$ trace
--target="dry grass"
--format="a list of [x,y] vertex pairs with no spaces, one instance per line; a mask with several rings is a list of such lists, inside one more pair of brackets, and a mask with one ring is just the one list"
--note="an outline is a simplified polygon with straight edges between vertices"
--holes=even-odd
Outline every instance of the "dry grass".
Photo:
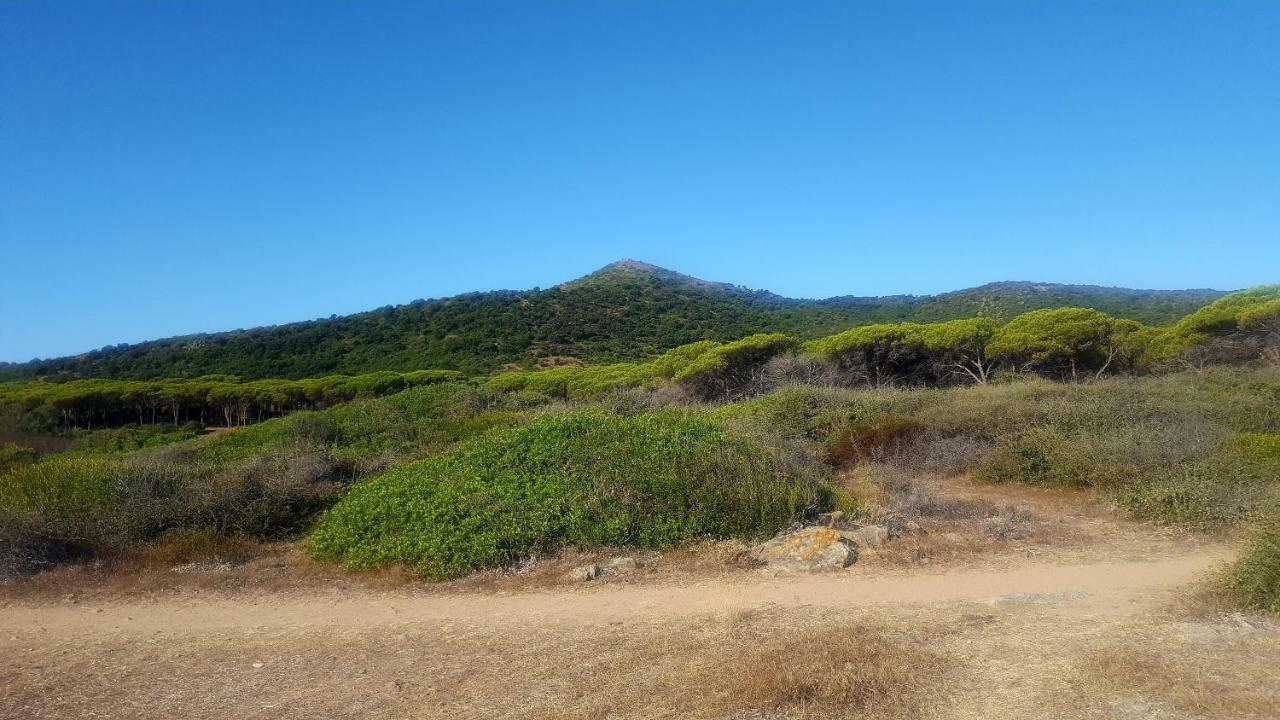
[[363,627],[261,628],[249,633],[203,632],[180,626],[142,643],[128,633],[105,632],[90,638],[23,633],[0,668],[10,679],[7,703],[0,703],[0,719],[69,717],[113,707],[121,717],[260,717],[463,718],[705,720],[760,718],[918,718],[935,702],[945,702],[950,664],[916,629],[895,629],[876,618],[763,608],[652,622],[631,621],[602,624],[511,622],[408,622]]
[[891,637],[875,626],[848,624],[791,636],[774,636],[760,643],[751,643],[743,654],[735,657],[722,678],[720,690],[726,699],[726,709],[780,709],[825,717],[916,716],[928,699],[928,692],[948,665],[941,657],[924,649],[918,642]]
[[809,617],[797,628],[798,616],[761,610],[737,610],[690,626],[677,633],[650,627],[642,634],[620,634],[608,659],[584,653],[583,676],[573,681],[577,691],[539,699],[546,702],[528,716],[542,720],[613,718],[889,718],[918,717],[945,694],[937,691],[947,679],[951,663],[940,653],[927,649],[923,637],[896,632],[866,621]]
[[1129,638],[1086,650],[1075,665],[1069,682],[1073,690],[1074,704],[1081,717],[1124,715],[1160,717],[1171,715],[1204,718],[1273,718],[1280,714],[1280,679],[1274,671],[1280,661],[1280,639],[1274,631],[1262,630],[1221,617],[1215,621],[1184,624],[1180,632],[1174,627],[1159,635]]

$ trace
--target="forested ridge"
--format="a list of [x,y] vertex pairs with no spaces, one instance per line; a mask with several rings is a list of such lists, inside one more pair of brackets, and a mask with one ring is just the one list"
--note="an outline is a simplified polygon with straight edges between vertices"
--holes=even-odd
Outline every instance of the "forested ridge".
[[1223,294],[1213,290],[1160,291],[1019,282],[998,283],[932,296],[838,297],[820,300],[800,300],[725,284],[707,282],[635,261],[620,261],[580,279],[543,290],[481,292],[391,306],[352,315],[263,328],[177,337],[135,344],[111,346],[77,356],[0,366],[0,380],[50,376],[149,379],[227,374],[245,378],[298,378],[388,370],[449,369],[480,375],[509,364],[531,367],[554,358],[570,357],[596,363],[650,358],[669,348],[704,339],[730,341],[760,332],[781,332],[807,340],[862,324],[901,321],[934,322],[985,315],[1001,322],[1030,310],[1068,306],[1094,308],[1113,316],[1155,325],[1170,323]]

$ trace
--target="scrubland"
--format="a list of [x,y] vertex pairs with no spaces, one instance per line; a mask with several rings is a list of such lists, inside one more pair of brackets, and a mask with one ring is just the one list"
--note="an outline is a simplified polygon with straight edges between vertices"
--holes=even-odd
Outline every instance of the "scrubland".
[[[121,717],[171,714],[582,717],[1270,717],[1280,708],[1272,664],[1280,653],[1280,367],[1274,352],[1275,289],[1223,298],[1171,327],[1156,330],[1079,309],[1033,311],[1002,325],[985,319],[858,328],[806,344],[778,333],[682,346],[643,362],[511,372],[473,380],[444,375],[235,427],[151,424],[46,432],[38,448],[31,427],[15,428],[0,460],[0,590],[7,605],[13,716],[42,717],[101,710],[94,697],[112,697]],[[779,533],[837,520],[882,528],[889,542],[861,548],[857,564],[832,575],[784,578],[759,567],[749,549]],[[127,677],[156,657],[171,678],[205,677],[196,688],[165,688],[156,668]],[[606,569],[593,581],[572,580],[570,570],[586,563]],[[170,647],[176,641],[201,649],[197,658]],[[288,688],[330,687],[321,697]],[[353,651],[365,670],[342,660]]]

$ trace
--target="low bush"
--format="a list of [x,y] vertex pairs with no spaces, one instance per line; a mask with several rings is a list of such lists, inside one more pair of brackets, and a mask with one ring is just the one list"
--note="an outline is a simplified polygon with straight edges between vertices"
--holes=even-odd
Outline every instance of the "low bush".
[[39,456],[35,449],[13,443],[0,444],[0,474],[15,468],[33,463]]
[[[0,534],[0,554],[9,574],[38,570],[56,562],[112,554],[164,538],[212,536],[264,540],[292,537],[304,532],[318,513],[334,503],[348,483],[400,463],[428,455],[498,425],[518,421],[520,413],[503,409],[509,399],[457,383],[409,389],[397,395],[336,406],[320,412],[303,412],[249,426],[211,438],[200,438],[139,451],[111,454],[108,449],[63,452],[0,474],[0,512],[12,531]],[[159,437],[159,428],[94,431],[94,438]]]
[[153,425],[128,425],[116,428],[93,430],[76,429],[72,431],[73,441],[68,451],[89,454],[114,454],[169,445],[191,439],[199,435],[200,427],[198,423],[190,422],[182,425],[157,424]]
[[201,447],[200,459],[222,462],[244,460],[275,452],[320,451],[328,453],[341,465],[355,469],[369,459],[381,457],[388,463],[426,455],[495,426],[517,421],[519,416],[509,396],[476,388],[462,383],[447,383],[414,388],[383,398],[354,401],[316,412],[303,411],[249,426],[218,436]]
[[773,453],[720,428],[702,416],[669,412],[626,417],[592,410],[538,417],[524,427],[495,431],[444,455],[401,467],[356,487],[318,522],[309,547],[316,557],[341,561],[354,569],[405,563],[432,580],[454,577],[479,568],[494,567],[559,546],[634,545],[657,548],[697,537],[758,536],[769,534],[812,511],[831,506],[830,492],[811,476],[781,465]]
[[1046,427],[1028,432],[1016,439],[1001,445],[983,459],[975,470],[975,477],[986,482],[1020,482],[1038,486],[1083,488],[1098,484],[1100,479],[1094,474],[1102,470],[1077,439],[1074,441]]
[[127,467],[125,463],[115,458],[71,457],[51,457],[41,462],[22,467],[0,476],[0,508],[34,512],[58,518],[94,512],[114,504],[121,494]]
[[914,439],[904,444],[888,460],[894,464],[918,475],[951,476],[973,471],[994,448],[994,443],[985,438],[968,434],[944,435],[928,430],[926,425],[926,430],[916,435]]
[[652,361],[645,363],[619,363],[603,365],[570,365],[530,371],[510,371],[497,374],[487,380],[484,386],[488,389],[507,393],[525,392],[549,398],[562,400],[592,398],[611,391],[641,387],[650,387],[664,380],[671,380],[710,351],[720,347],[720,343],[713,341],[700,341],[671,349]]
[[232,563],[243,562],[251,557],[253,550],[253,542],[242,536],[230,536],[219,532],[211,528],[201,528],[194,530],[179,530],[161,537],[151,547],[149,554],[152,559],[166,565],[180,565],[190,563],[228,562]]
[[885,414],[873,418],[852,423],[833,433],[826,443],[826,462],[832,466],[843,467],[869,460],[882,459],[903,446],[921,432],[923,425],[913,418],[892,414]]
[[1154,521],[1210,528],[1234,522],[1250,511],[1280,480],[1276,438],[1280,436],[1280,374],[1266,369],[1218,368],[1143,378],[1113,377],[1081,384],[1065,384],[1032,377],[968,387],[851,389],[835,387],[790,386],[767,395],[719,407],[713,413],[721,421],[761,433],[769,432],[807,442],[837,464],[877,462],[909,474],[952,474],[971,471],[981,480],[1100,490],[1137,516]]
[[821,388],[797,385],[782,388],[768,395],[726,405],[715,410],[714,416],[728,423],[759,426],[779,435],[802,438],[821,443],[846,426],[888,414],[910,416],[934,397],[931,391],[914,391],[895,389],[874,389]]
[[1280,613],[1280,501],[1273,501],[1254,516],[1249,540],[1243,553],[1227,572],[1222,580],[1222,588],[1231,601],[1242,607]]
[[1266,491],[1265,486],[1237,468],[1231,468],[1224,462],[1207,461],[1160,469],[1135,477],[1132,481],[1114,488],[1112,494],[1118,504],[1137,517],[1164,524],[1176,524],[1204,530],[1214,530],[1239,520],[1255,507]]

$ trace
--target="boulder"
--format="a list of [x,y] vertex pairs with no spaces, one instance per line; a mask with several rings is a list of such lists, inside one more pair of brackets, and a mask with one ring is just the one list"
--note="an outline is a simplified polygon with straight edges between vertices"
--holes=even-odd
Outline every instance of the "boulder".
[[597,564],[590,564],[573,568],[569,574],[570,579],[581,581],[588,581],[598,578],[603,572],[603,568]]
[[610,571],[622,573],[634,571],[640,567],[641,563],[634,557],[618,557],[610,560],[605,564],[604,568]]
[[807,572],[843,568],[855,563],[858,557],[858,550],[856,544],[836,530],[824,527],[806,527],[795,532],[777,537],[755,548],[752,554],[754,559],[770,569],[788,572]]
[[843,535],[854,542],[860,547],[876,547],[889,540],[890,536],[889,531],[884,527],[876,525],[869,525],[860,527],[854,530],[843,533]]

